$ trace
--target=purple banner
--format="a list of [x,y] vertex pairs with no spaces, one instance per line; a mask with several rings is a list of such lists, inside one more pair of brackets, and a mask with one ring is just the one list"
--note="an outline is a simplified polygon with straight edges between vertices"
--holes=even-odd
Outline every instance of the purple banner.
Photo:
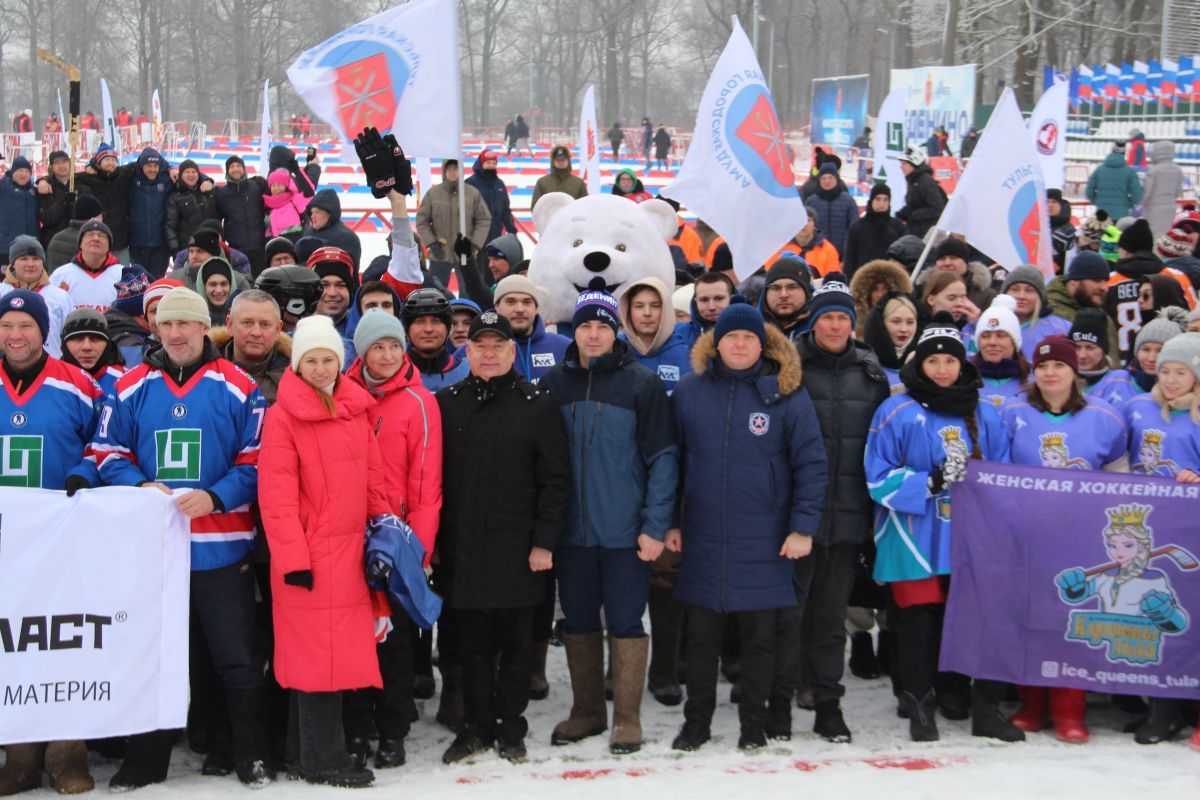
[[971,461],[966,479],[952,490],[952,576],[944,626],[941,669],[1012,683],[1077,688],[1091,691],[1200,699],[1200,638],[1192,628],[1200,622],[1200,529],[1196,523],[1200,486],[1125,474],[1068,471]]

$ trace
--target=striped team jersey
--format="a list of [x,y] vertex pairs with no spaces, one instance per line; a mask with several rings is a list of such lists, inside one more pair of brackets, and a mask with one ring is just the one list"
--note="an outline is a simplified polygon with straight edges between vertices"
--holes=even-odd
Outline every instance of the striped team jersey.
[[98,458],[100,476],[108,484],[131,486],[147,481],[158,481],[173,489],[204,489],[216,494],[225,510],[191,520],[191,566],[194,571],[212,570],[237,562],[254,550],[254,526],[250,506],[257,492],[257,465],[261,428],[266,405],[254,381],[232,362],[214,356],[180,388],[154,365],[145,362],[118,378],[113,394],[105,398],[93,447]]
[[109,364],[95,379],[106,396],[115,393],[116,384],[118,379],[127,372],[124,367],[114,364]]
[[62,490],[68,475],[82,476],[93,486],[99,486],[100,482],[91,448],[103,395],[99,387],[84,371],[49,356],[44,367],[30,388],[23,395],[17,395],[6,372],[0,369],[0,383],[4,384],[0,397],[0,486]]

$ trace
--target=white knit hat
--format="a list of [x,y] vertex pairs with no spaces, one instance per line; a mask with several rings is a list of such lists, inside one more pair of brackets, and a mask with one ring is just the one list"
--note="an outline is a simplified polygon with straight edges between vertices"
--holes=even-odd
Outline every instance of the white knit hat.
[[345,368],[345,346],[342,338],[335,328],[331,318],[323,315],[314,315],[300,320],[294,330],[291,358],[292,370],[297,371],[302,358],[310,351],[323,348],[332,351],[337,357],[340,372]]
[[978,319],[974,333],[974,344],[979,348],[981,335],[986,332],[993,331],[1000,331],[1008,334],[1013,340],[1016,352],[1020,352],[1022,345],[1022,338],[1019,320],[1015,314],[1016,300],[1010,296],[1006,295],[997,295],[993,300],[991,305],[982,313]]
[[207,303],[204,298],[193,290],[181,286],[172,289],[163,296],[157,308],[156,317],[157,324],[169,321],[195,321],[200,322],[207,326],[211,326],[211,318]]
[[691,315],[691,304],[694,297],[695,289],[694,283],[679,287],[672,293],[672,304],[675,311]]

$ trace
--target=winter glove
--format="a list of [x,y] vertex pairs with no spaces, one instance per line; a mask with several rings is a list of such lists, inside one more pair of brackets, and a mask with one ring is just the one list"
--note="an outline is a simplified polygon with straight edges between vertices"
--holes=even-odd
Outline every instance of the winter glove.
[[1173,597],[1169,594],[1160,590],[1151,590],[1144,595],[1140,603],[1141,610],[1161,630],[1169,632],[1180,632],[1184,627],[1182,615]]
[[1075,568],[1076,569],[1065,570],[1056,577],[1055,581],[1059,588],[1062,599],[1066,602],[1077,603],[1089,596],[1090,592],[1089,581],[1083,569]]
[[313,586],[313,574],[311,570],[296,570],[285,574],[283,579],[285,584],[304,588],[312,592]]
[[472,255],[473,246],[469,239],[459,234],[454,242],[453,249],[454,253],[461,257],[468,258]]
[[68,475],[65,482],[66,497],[73,497],[80,489],[89,489],[93,488],[89,481],[82,477],[77,475]]
[[945,461],[935,469],[929,474],[927,485],[928,492],[930,496],[935,496],[940,494],[945,490],[946,484],[946,480],[944,475]]
[[354,141],[355,149],[366,176],[366,182],[375,198],[384,198],[395,187],[396,183],[391,147],[384,141],[376,128],[367,127],[357,135]]
[[411,165],[400,146],[397,142],[394,135],[390,133],[384,137],[384,141],[392,148],[393,169],[397,184],[392,188],[402,195],[411,195],[413,190],[412,173]]

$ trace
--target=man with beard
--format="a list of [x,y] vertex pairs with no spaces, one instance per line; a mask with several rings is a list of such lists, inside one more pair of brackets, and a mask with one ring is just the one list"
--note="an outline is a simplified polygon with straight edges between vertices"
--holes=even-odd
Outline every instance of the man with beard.
[[455,352],[446,346],[453,323],[449,300],[439,289],[424,288],[411,293],[406,299],[401,312],[401,318],[408,341],[407,356],[421,374],[421,381],[425,388],[432,392],[459,382],[471,373],[462,351]]
[[886,258],[889,246],[905,233],[904,224],[890,214],[891,193],[889,186],[885,183],[877,183],[871,189],[867,209],[863,215],[851,224],[847,233],[842,254],[843,271],[850,280],[858,268],[869,261]]
[[[1070,322],[1074,322],[1077,315],[1083,309],[1103,309],[1110,274],[1108,262],[1096,252],[1084,251],[1076,255],[1062,276],[1055,277],[1046,287],[1047,298],[1054,314]],[[1117,329],[1110,317],[1108,324],[1106,352],[1116,355],[1117,350]]]
[[102,204],[106,221],[112,232],[111,250],[119,255],[128,245],[129,219],[129,189],[137,170],[136,162],[119,166],[118,155],[111,145],[104,143],[99,146],[95,154],[83,171],[76,174],[76,193],[94,195]]
[[[783,257],[776,262],[767,273],[759,306],[767,320],[773,323],[791,340],[797,339],[802,330],[805,317],[802,312],[813,293],[808,278],[808,271],[803,262],[794,257]],[[837,273],[832,273],[833,277],[837,278]]]

